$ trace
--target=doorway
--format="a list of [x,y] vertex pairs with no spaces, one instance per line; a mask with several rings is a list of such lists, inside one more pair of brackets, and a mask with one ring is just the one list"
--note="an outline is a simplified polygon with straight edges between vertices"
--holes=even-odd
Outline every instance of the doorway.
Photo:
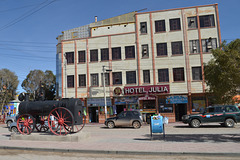
[[178,121],[182,121],[182,116],[187,114],[187,104],[175,104],[175,117],[176,123]]
[[90,107],[88,108],[89,112],[89,122],[92,122],[90,123],[94,122],[93,123],[95,122],[96,123],[98,123],[98,107]]
[[118,105],[117,104],[116,109],[117,114],[122,113],[120,112],[124,111],[124,108],[127,106],[125,105]]

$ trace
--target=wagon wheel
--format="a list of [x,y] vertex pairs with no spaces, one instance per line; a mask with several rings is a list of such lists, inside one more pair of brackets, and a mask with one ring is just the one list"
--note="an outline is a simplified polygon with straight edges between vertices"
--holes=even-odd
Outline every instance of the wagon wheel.
[[31,134],[34,129],[35,125],[35,119],[29,114],[23,114],[25,115],[20,115],[18,119],[17,120],[17,125],[18,131],[22,134]]
[[45,117],[46,116],[41,116],[39,117],[40,119],[39,123],[36,123],[36,126],[35,126],[38,132],[44,132],[48,131],[49,127],[47,126],[45,122],[46,122]]
[[81,119],[82,117],[82,123],[80,124],[74,124],[73,131],[71,132],[76,133],[82,130],[85,125],[86,121],[86,117],[83,113],[82,115],[80,111],[78,115],[80,116]]
[[48,117],[48,124],[50,131],[56,135],[65,135],[71,132],[73,125],[73,116],[71,112],[67,108],[59,107],[54,109],[50,112],[50,113]]

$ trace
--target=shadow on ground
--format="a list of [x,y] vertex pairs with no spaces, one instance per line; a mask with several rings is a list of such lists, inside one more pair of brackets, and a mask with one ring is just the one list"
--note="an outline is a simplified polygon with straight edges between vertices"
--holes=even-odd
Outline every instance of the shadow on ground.
[[190,142],[201,143],[206,142],[210,143],[229,142],[239,143],[240,141],[240,134],[166,134],[164,139],[164,137],[163,134],[159,133],[154,133],[151,138],[151,134],[147,134],[143,136],[146,138],[137,138],[133,140],[144,141],[148,141],[159,140],[167,142]]

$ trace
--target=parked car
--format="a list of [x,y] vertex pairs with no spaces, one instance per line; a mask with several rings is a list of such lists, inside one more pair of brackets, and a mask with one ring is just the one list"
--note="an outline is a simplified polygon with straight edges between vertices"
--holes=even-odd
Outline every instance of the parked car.
[[8,129],[10,132],[19,133],[18,129],[17,128],[17,122],[15,121],[11,123]]
[[11,123],[13,123],[15,121],[16,117],[17,116],[10,116],[12,117],[7,117],[5,120],[5,124],[7,124],[7,127],[10,127]]
[[202,113],[198,114],[194,114],[186,115],[182,116],[182,122],[185,123],[194,128],[198,128],[203,123],[219,123],[223,126],[230,127],[234,127],[235,125],[235,123],[240,122],[240,112],[239,108],[233,105],[214,105],[216,106],[211,106],[206,108]]
[[108,117],[105,121],[105,125],[109,128],[112,128],[122,126],[130,126],[135,128],[136,129],[140,128],[142,124],[142,117],[140,112],[138,111],[124,111],[120,113],[115,117],[109,118]]

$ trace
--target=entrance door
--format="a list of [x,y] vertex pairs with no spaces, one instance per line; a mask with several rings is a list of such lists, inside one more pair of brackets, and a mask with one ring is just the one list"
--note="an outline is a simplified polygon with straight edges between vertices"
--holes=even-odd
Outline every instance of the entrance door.
[[116,109],[117,114],[122,113],[120,112],[124,111],[125,105],[118,105],[117,104]]
[[89,121],[92,122],[98,122],[98,107],[91,107],[87,108],[89,109]]
[[182,116],[187,114],[187,104],[175,104],[175,117],[176,121],[182,121]]

